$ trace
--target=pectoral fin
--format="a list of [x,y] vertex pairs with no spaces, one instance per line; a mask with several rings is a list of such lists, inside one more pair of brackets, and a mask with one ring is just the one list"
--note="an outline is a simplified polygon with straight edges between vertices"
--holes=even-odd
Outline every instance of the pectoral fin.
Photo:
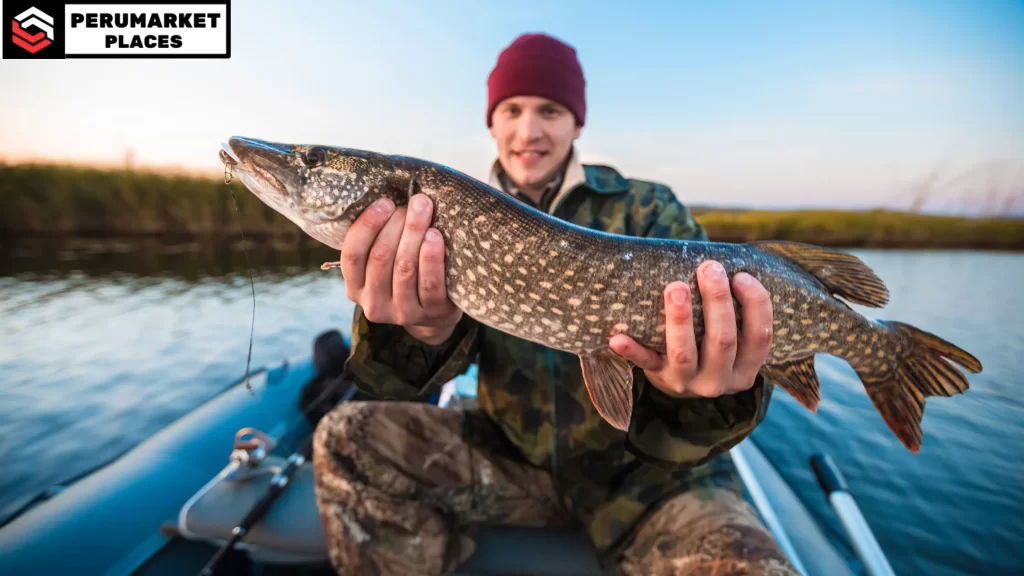
[[804,406],[815,412],[820,399],[820,384],[814,369],[814,355],[774,365],[764,365],[760,371],[763,376],[777,383]]
[[633,382],[632,367],[628,361],[615,353],[607,346],[580,356],[584,380],[592,402],[601,416],[613,426],[623,431],[628,430],[633,404],[632,386]]

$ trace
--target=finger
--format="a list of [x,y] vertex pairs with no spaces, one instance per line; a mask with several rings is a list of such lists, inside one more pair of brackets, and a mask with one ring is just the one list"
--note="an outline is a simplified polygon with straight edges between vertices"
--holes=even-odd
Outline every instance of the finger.
[[364,298],[370,298],[379,305],[388,309],[388,319],[395,318],[391,312],[392,282],[394,261],[404,225],[406,209],[403,207],[396,210],[378,235],[371,248],[367,259]]
[[729,282],[724,269],[719,263],[712,261],[703,264],[698,270],[698,284],[702,296],[705,333],[701,347],[700,360],[701,372],[705,372],[711,377],[709,381],[718,384],[726,382],[733,372],[737,343],[737,335],[735,311]]
[[699,359],[693,323],[693,314],[692,297],[689,286],[682,282],[674,282],[666,286],[664,293],[666,322],[665,333],[667,362],[672,373],[681,377],[684,383],[689,382],[696,376],[699,366]]
[[746,273],[738,273],[733,280],[734,293],[741,306],[742,330],[736,356],[734,371],[737,377],[736,381],[747,387],[752,384],[757,373],[767,358],[771,345],[773,333],[773,313],[769,293],[757,279]]
[[444,241],[440,232],[434,228],[430,228],[425,235],[424,241],[420,249],[419,260],[419,299],[427,313],[432,316],[441,315],[452,310],[454,305],[449,298],[445,280],[445,262]]
[[617,334],[610,339],[609,346],[615,353],[632,362],[637,366],[644,370],[653,371],[659,371],[663,369],[665,364],[661,355],[654,351],[639,344],[630,337],[624,334]]
[[419,269],[419,256],[425,233],[431,219],[432,203],[425,195],[417,194],[410,199],[409,208],[406,214],[404,229],[399,242],[395,259],[392,290],[395,303],[401,311],[402,323],[416,323],[421,321],[422,309],[419,297],[418,281]]
[[341,252],[342,273],[348,294],[352,297],[359,293],[364,287],[368,254],[377,236],[388,220],[394,209],[394,204],[388,199],[384,198],[376,202],[356,219],[347,232]]

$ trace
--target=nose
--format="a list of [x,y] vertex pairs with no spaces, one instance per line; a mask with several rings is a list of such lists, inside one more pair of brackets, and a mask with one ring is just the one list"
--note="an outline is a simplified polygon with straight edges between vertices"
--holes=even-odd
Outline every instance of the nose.
[[519,141],[523,143],[533,142],[540,139],[543,133],[543,128],[541,119],[535,111],[527,109],[522,114],[517,125],[516,136]]

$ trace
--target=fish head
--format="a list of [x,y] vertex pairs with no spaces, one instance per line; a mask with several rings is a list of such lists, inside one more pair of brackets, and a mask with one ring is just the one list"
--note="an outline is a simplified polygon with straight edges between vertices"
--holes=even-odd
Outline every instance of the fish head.
[[331,146],[287,144],[233,136],[221,147],[220,158],[232,175],[237,176],[246,187],[263,202],[296,224],[311,237],[333,248],[341,250],[347,230],[365,208],[381,197],[389,197],[397,204],[404,204],[407,199],[411,176],[409,171],[393,158],[382,154]]

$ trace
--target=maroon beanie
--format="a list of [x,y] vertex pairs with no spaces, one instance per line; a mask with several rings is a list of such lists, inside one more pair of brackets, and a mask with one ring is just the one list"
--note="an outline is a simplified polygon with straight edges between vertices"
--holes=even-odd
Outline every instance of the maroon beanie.
[[524,34],[517,38],[501,52],[487,82],[488,92],[487,127],[492,126],[491,118],[494,110],[501,101],[512,96],[523,95],[543,97],[557,102],[567,107],[574,115],[579,126],[584,125],[586,108],[584,76],[574,48],[550,36],[543,34]]

